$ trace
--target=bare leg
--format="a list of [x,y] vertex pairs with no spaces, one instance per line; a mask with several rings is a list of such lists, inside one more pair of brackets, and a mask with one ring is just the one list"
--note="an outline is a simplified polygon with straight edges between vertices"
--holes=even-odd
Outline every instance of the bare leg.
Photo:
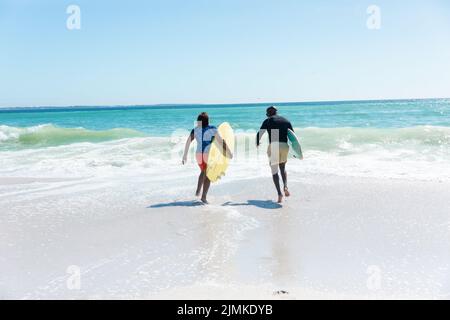
[[204,184],[204,179],[206,175],[205,171],[202,171],[199,176],[198,179],[197,189],[196,192],[196,196],[200,196],[202,188],[203,182]]
[[281,203],[283,199],[283,196],[281,192],[279,177],[278,172],[278,166],[276,165],[272,166],[271,166],[273,181],[275,185],[278,195],[278,203]]
[[286,168],[286,163],[281,163],[279,166],[281,175],[282,177],[284,188],[285,196],[288,197],[290,196],[290,193],[288,189],[287,182],[287,177]]
[[206,204],[208,204],[208,202],[206,198],[209,190],[210,185],[210,181],[208,177],[205,174],[203,185],[203,191],[201,201]]

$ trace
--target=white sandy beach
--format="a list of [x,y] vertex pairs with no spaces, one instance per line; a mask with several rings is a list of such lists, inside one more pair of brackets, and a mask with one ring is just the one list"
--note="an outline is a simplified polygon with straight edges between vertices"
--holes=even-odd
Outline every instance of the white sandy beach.
[[[4,39],[0,58],[0,299],[57,300],[170,299],[283,300],[308,299],[387,299],[450,300],[450,0],[420,1],[180,1],[38,1],[0,0],[0,39]],[[286,164],[290,197],[279,205],[267,154]],[[194,196],[201,167],[213,181],[205,205]],[[228,161],[218,164],[224,150]]]
[[[269,173],[253,178],[226,179],[211,188],[210,205],[202,206],[192,197],[196,168],[192,165],[178,171],[177,183],[161,181],[162,176],[130,174],[126,172],[116,176],[67,179],[0,177],[0,298],[55,299],[198,299],[224,298],[241,299],[336,299],[383,298],[441,299],[450,297],[450,203],[448,199],[449,182],[365,178],[295,172],[289,176],[292,195],[281,207],[271,201],[275,195]],[[67,285],[69,265],[78,267],[81,273],[79,289],[70,290]]]

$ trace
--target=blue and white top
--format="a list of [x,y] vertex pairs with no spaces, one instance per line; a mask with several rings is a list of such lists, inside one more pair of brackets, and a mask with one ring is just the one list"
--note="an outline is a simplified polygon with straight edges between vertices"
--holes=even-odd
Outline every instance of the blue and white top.
[[216,127],[212,126],[209,126],[205,127],[198,127],[194,128],[191,132],[191,136],[193,134],[197,142],[197,147],[196,152],[199,153],[208,153],[212,142],[213,142],[214,137],[217,133],[218,131]]

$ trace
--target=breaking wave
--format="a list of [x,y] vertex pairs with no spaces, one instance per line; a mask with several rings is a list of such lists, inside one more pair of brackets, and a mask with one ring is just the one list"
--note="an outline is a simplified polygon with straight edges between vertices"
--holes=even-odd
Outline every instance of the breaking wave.
[[119,128],[101,131],[88,130],[83,128],[62,128],[49,124],[36,126],[23,128],[19,127],[0,126],[0,145],[12,147],[24,148],[29,147],[41,147],[56,146],[84,142],[88,142],[95,143],[121,139],[146,136],[142,133],[135,130],[124,128]]

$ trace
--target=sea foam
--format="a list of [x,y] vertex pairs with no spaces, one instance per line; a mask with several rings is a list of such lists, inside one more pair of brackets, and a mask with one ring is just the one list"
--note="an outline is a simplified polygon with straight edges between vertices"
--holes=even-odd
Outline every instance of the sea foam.
[[[146,174],[157,174],[163,171],[172,173],[175,179],[182,169],[180,166],[184,145],[188,132],[179,131],[170,136],[149,136],[136,130],[120,128],[102,131],[89,130],[82,128],[62,128],[49,124],[25,128],[0,126],[0,174],[12,176],[38,176],[65,177],[94,176],[99,174],[114,175],[124,172],[136,172]],[[301,173],[319,173],[376,177],[415,178],[441,180],[450,179],[450,127],[419,126],[407,128],[296,128],[296,132],[301,141],[305,157],[304,161],[292,159],[289,163],[290,171]],[[265,173],[267,158],[266,154],[267,140],[263,138],[263,145],[256,149],[255,138],[256,132],[236,130],[236,146],[233,160],[225,180],[241,178]],[[188,165],[195,167],[194,147],[192,145]]]

